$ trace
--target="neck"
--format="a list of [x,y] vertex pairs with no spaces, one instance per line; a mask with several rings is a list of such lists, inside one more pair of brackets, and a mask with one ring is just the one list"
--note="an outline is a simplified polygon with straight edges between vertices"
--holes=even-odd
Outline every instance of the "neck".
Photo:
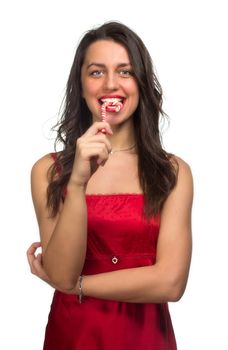
[[116,125],[118,126],[111,125],[113,131],[113,135],[108,137],[111,143],[113,151],[121,149],[125,149],[131,147],[136,144],[135,135],[134,130],[133,123],[128,123],[128,125]]
[[113,154],[119,152],[133,152],[136,146],[134,143],[133,145],[126,148],[114,149],[111,150],[110,154]]

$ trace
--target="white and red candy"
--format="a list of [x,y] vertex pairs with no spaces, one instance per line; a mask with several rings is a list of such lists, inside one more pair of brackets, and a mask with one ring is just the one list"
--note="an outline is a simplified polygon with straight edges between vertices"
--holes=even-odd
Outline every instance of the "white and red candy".
[[[102,121],[106,121],[106,111],[111,112],[118,112],[123,108],[123,104],[119,99],[115,98],[106,98],[108,99],[103,99],[102,102],[103,102],[101,106],[101,117]],[[105,129],[101,129],[102,133],[105,133],[106,131]]]

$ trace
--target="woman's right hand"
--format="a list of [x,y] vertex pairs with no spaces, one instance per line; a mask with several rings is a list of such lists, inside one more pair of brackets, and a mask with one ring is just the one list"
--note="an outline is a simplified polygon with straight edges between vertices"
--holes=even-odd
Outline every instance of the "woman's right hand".
[[41,243],[39,242],[35,242],[31,244],[26,253],[28,261],[30,268],[31,273],[35,275],[50,285],[53,286],[43,267],[42,260],[42,254],[40,253],[36,254],[37,249],[41,247]]
[[[113,135],[110,125],[106,122],[96,122],[77,140],[75,158],[74,162],[71,176],[69,182],[77,185],[78,186],[85,186],[90,178],[100,165],[104,165],[108,158],[111,151],[111,145],[106,135]],[[103,133],[104,128],[106,134]]]

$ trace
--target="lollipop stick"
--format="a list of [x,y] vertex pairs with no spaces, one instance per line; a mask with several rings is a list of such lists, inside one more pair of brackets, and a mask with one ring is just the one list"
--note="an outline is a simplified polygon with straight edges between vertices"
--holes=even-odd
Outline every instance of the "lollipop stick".
[[[107,107],[109,103],[108,102],[104,102],[101,107],[101,115],[102,121],[106,121],[106,107]],[[106,134],[106,129],[104,128],[100,131],[105,134]]]

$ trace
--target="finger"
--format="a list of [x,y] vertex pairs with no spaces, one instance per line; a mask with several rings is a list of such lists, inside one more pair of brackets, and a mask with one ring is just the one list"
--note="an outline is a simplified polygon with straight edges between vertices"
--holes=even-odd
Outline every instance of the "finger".
[[[94,150],[98,147],[100,148],[104,147],[108,153],[110,153],[112,149],[111,143],[109,141],[104,135],[100,134],[101,135],[90,136],[84,137],[84,138],[77,141],[77,154],[82,156],[86,153],[83,152],[87,149]],[[96,154],[91,154],[94,155]]]
[[107,148],[106,144],[99,142],[87,142],[89,143],[85,143],[82,147],[80,147],[79,153],[81,158],[85,160],[91,160],[91,158],[104,157],[104,159],[108,158],[109,153],[111,152],[111,148],[109,147]]
[[31,257],[28,259],[30,270],[32,274],[36,274],[36,271],[34,267],[34,262],[36,258],[34,257],[36,256],[32,257]]
[[103,167],[106,163],[107,160],[103,160],[99,165]]
[[[28,257],[28,261],[31,273],[37,275],[37,262],[36,264],[37,259],[35,255],[29,255]],[[39,263],[40,265],[40,262]]]
[[35,259],[33,263],[33,268],[35,272],[36,276],[38,276],[40,278],[45,280],[45,281],[49,280],[49,279],[46,273],[41,264],[38,260],[39,259]]
[[83,150],[81,154],[84,159],[88,159],[91,161],[95,159],[98,165],[99,165],[103,162],[101,161],[106,161],[109,157],[109,153],[110,153],[107,149],[104,144],[98,143],[89,143],[91,144],[87,144],[85,148]]
[[34,271],[34,262],[36,258],[35,253],[37,249],[38,248],[42,245],[41,244],[40,242],[35,242],[33,243],[32,243],[30,247],[28,249],[26,253],[28,262],[29,264],[30,270],[33,274],[37,273]]
[[85,135],[95,135],[99,132],[102,132],[103,129],[105,129],[106,133],[110,135],[114,135],[113,134],[112,130],[108,122],[102,121],[104,122],[96,122],[86,131]]
[[43,275],[45,272],[43,266],[39,260],[38,259],[34,259],[33,264],[34,269],[35,267],[36,272]]
[[100,165],[104,166],[109,157],[109,153],[105,152],[101,152],[97,158],[97,164]]
[[27,259],[30,266],[30,269],[33,261],[36,257],[35,256],[35,252],[31,253],[33,252],[28,252],[27,250]]
[[34,254],[37,249],[37,248],[41,247],[41,242],[35,242],[31,244],[29,248],[28,248],[26,253],[28,254],[26,255],[30,254]]
[[42,255],[40,252],[38,255],[37,253],[36,259],[38,260],[41,265],[42,263]]
[[85,142],[92,143],[98,143],[105,144],[106,147],[108,152],[111,152],[112,148],[111,144],[110,142],[104,134],[100,133],[101,134],[98,134],[94,136],[90,136],[86,137]]

